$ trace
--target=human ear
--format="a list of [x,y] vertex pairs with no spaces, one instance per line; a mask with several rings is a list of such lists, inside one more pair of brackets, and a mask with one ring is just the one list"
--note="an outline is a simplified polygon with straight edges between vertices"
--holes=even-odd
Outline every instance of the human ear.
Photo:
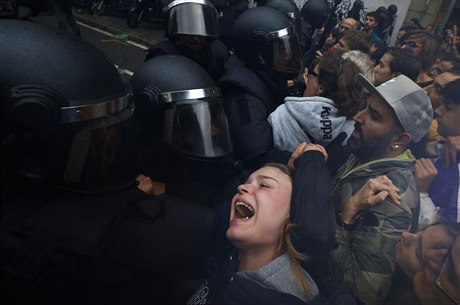
[[398,134],[392,142],[392,149],[397,149],[400,147],[407,146],[411,140],[411,137],[409,133],[403,132],[405,133],[402,133]]
[[323,85],[319,85],[316,93],[317,96],[322,96],[322,95],[325,91],[324,87]]

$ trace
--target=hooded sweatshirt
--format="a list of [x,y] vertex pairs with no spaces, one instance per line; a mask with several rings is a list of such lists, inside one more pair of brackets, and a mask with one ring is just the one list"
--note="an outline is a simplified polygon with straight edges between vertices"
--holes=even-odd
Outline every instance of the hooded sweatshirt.
[[354,129],[354,121],[343,116],[338,116],[338,110],[333,101],[323,97],[315,96],[313,97],[286,97],[284,104],[280,105],[275,111],[270,114],[268,120],[272,127],[273,131],[273,137],[275,148],[287,151],[294,151],[298,144],[305,142],[310,142],[326,146],[338,136],[342,132],[346,132],[347,136],[343,143],[344,145],[350,136]]

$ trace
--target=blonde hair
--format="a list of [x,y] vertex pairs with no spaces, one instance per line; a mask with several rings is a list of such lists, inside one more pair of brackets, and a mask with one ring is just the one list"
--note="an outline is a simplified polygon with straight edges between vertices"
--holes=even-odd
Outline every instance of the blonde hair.
[[290,263],[291,269],[297,281],[300,285],[308,299],[310,301],[312,300],[313,296],[312,288],[310,286],[304,270],[301,265],[301,262],[304,262],[311,258],[298,251],[294,246],[291,239],[291,231],[294,226],[290,221],[288,217],[282,225],[282,233],[280,237],[279,243],[279,247],[280,251],[288,253],[290,259]]
[[361,73],[370,81],[374,84],[374,64],[372,60],[369,55],[361,51],[357,50],[351,50],[342,54],[341,56],[343,60],[348,60],[355,64],[359,71]]
[[[281,253],[287,252],[289,256],[291,269],[297,281],[305,293],[307,300],[311,301],[313,297],[313,293],[308,280],[306,276],[305,277],[305,272],[301,265],[301,262],[304,262],[311,258],[298,251],[294,246],[291,239],[291,231],[294,226],[295,225],[291,223],[289,218],[286,218],[281,227],[281,233],[280,238],[278,244],[278,248]],[[279,170],[285,174],[292,180],[293,172],[290,168],[283,164],[277,163],[268,163],[262,167],[271,167],[275,168]]]

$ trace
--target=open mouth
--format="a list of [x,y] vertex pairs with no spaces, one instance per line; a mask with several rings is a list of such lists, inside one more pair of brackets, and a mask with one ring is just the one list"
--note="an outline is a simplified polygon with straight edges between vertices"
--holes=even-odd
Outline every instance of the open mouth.
[[239,217],[248,219],[252,217],[253,217],[255,212],[253,207],[248,204],[241,202],[236,202],[235,205],[235,209],[236,213]]

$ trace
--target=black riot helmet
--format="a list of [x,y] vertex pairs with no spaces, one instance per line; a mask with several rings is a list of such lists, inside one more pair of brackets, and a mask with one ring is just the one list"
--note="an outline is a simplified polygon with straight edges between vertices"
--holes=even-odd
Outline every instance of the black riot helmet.
[[79,38],[64,34],[59,34],[52,28],[28,21],[18,20],[0,20],[0,35],[2,43],[0,50],[0,83],[2,149],[1,159],[2,185],[23,188],[31,187],[54,186],[80,192],[99,193],[125,187],[134,180],[137,170],[133,151],[134,133],[132,127],[133,109],[130,103],[131,91],[130,86],[122,82],[116,68],[101,51]]
[[394,4],[390,4],[387,9],[388,14],[390,17],[394,17],[396,15],[397,11],[397,6]]
[[364,8],[364,4],[362,0],[355,0],[350,11],[347,14],[347,18],[353,18],[356,20],[360,21],[361,19],[361,13],[363,12]]
[[[148,119],[140,120],[140,129],[153,131],[146,135],[143,140],[154,144],[158,143],[158,133],[163,143],[170,151],[186,158],[197,159],[215,158],[224,156],[233,151],[226,117],[224,111],[220,94],[220,90],[206,71],[195,62],[185,57],[176,55],[166,55],[153,58],[147,61],[135,72],[130,81],[133,88],[134,99],[139,116]],[[156,114],[152,117],[148,114]]]
[[302,60],[298,37],[293,26],[285,15],[276,9],[264,6],[248,9],[239,16],[235,23],[232,36],[235,53],[246,65],[256,67],[264,67],[278,72],[299,73],[302,69]]
[[212,2],[205,0],[176,0],[171,2],[164,8],[166,36],[173,38],[177,35],[193,35],[214,38],[218,37],[220,32],[219,21],[219,16],[217,11]]
[[300,37],[301,25],[301,18],[300,11],[298,7],[294,1],[290,0],[269,0],[265,1],[264,6],[271,7],[276,9],[280,11],[286,15],[294,26],[295,30]]
[[316,28],[321,28],[324,24],[328,17],[329,13],[329,8],[327,0],[308,0],[304,4],[301,10],[302,19],[307,22]]

